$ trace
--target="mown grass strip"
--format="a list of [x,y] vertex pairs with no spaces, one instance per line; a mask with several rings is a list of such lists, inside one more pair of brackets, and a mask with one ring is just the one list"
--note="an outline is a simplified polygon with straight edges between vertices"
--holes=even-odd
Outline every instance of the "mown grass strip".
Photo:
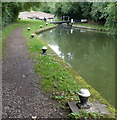
[[[40,25],[42,24],[45,28],[45,22],[38,21],[38,22],[34,20],[30,26],[28,26],[32,29],[29,31],[27,31],[26,27],[24,30],[24,36],[26,37],[27,41],[27,46],[30,52],[30,58],[31,56],[34,60],[35,64],[34,68],[36,72],[36,73],[41,74],[42,79],[39,82],[39,83],[45,91],[50,92],[52,98],[58,100],[65,109],[65,104],[69,101],[75,100],[79,100],[77,93],[81,88],[87,88],[91,92],[91,96],[88,100],[97,102],[98,101],[108,105],[107,106],[112,113],[112,114],[107,117],[114,117],[115,109],[104,99],[102,97],[97,91],[84,81],[84,79],[78,74],[68,65],[60,58],[48,47],[47,53],[46,55],[40,54],[42,53],[42,49],[41,51],[43,45],[48,46],[41,38],[36,35],[34,36],[36,37],[32,38],[30,36],[31,33],[35,33],[36,30],[40,29],[39,26]],[[51,23],[50,26],[52,25]]]

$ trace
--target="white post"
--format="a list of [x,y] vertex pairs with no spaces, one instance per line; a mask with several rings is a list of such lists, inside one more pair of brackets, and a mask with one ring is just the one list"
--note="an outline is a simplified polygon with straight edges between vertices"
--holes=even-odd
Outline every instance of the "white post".
[[71,19],[71,23],[73,24],[73,19]]

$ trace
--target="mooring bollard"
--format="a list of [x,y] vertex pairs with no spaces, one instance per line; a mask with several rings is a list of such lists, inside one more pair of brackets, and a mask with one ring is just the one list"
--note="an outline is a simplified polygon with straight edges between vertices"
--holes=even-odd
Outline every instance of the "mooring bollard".
[[46,54],[47,48],[48,47],[44,46],[42,48],[42,54]]
[[88,99],[90,96],[90,91],[89,93],[88,89],[81,89],[78,93],[80,101],[81,102],[77,104],[78,108],[81,109],[89,109],[90,107],[87,103]]
[[71,19],[71,24],[73,24],[73,19]]
[[71,35],[73,33],[73,29],[71,29]]
[[81,23],[86,23],[87,21],[87,19],[81,19]]
[[32,119],[35,120],[36,120],[37,116],[32,116]]
[[26,28],[29,30],[27,31],[30,31],[30,27]]
[[34,34],[31,34],[32,39],[34,36]]
[[40,28],[42,28],[42,25],[40,25]]

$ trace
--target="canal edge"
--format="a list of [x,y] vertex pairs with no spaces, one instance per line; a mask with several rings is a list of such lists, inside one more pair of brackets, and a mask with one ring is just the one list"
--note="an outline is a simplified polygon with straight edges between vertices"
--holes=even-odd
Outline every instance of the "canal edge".
[[[57,60],[62,64],[69,67],[67,67],[67,68],[69,72],[73,73],[73,78],[81,82],[87,86],[88,86],[89,90],[90,88],[91,93],[95,94],[99,97],[97,98],[101,98],[97,101],[100,103],[106,105],[108,110],[110,113],[110,118],[114,118],[115,116],[115,108],[106,100],[98,93],[95,89],[82,78],[74,69],[73,71],[73,68],[68,64],[54,52],[45,41],[41,38],[41,41],[40,42],[45,45],[50,49],[48,50],[50,50],[52,51],[48,54],[52,56],[52,54],[54,54],[56,59]],[[51,26],[44,28],[40,29],[36,31],[35,32],[37,40],[38,39],[38,35],[36,35],[46,31],[54,28],[58,26],[56,25],[53,26]]]

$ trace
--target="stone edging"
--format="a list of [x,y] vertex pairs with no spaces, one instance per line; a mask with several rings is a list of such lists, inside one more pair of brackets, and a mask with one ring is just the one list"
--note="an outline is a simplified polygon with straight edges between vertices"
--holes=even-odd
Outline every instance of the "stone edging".
[[37,30],[35,33],[38,34],[45,31],[55,28],[57,25],[53,25],[55,26],[51,26]]

